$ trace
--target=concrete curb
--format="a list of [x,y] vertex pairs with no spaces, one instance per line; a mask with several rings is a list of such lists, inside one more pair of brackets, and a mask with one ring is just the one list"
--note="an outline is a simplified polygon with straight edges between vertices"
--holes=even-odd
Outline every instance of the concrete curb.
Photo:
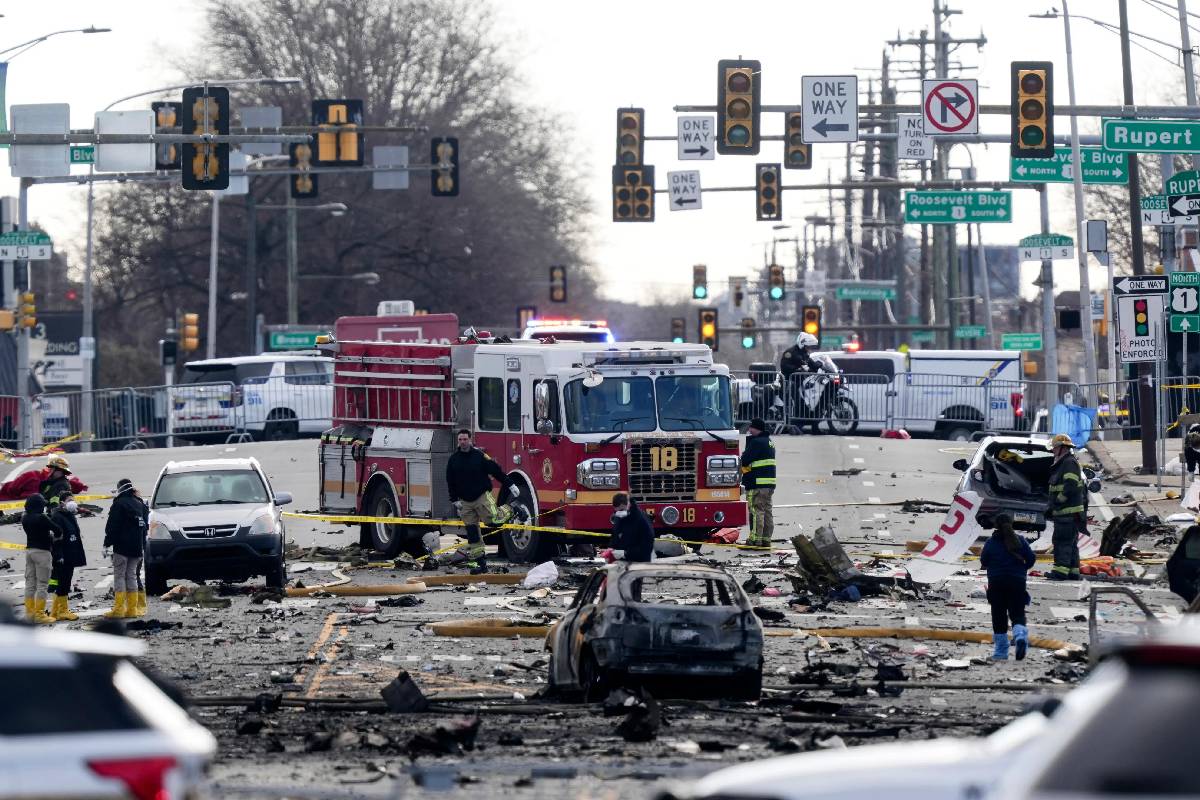
[[1127,476],[1127,472],[1120,464],[1102,441],[1088,441],[1086,448],[1099,463],[1109,479],[1122,479]]

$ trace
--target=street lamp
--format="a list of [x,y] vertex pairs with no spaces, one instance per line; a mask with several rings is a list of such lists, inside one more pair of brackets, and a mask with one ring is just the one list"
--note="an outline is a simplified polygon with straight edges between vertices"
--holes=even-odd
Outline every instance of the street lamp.
[[[74,33],[90,34],[111,32],[111,28],[98,28],[93,25],[86,28],[68,29],[52,32],[28,41],[0,51],[0,57],[9,62],[23,53],[50,38],[61,34]],[[5,54],[18,51],[12,55],[5,58]]]

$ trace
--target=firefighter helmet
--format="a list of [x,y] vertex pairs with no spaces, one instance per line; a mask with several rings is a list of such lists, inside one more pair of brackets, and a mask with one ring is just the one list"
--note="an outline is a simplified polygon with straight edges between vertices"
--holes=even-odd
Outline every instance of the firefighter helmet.
[[47,462],[47,467],[51,469],[58,469],[69,474],[71,472],[69,463],[65,457],[60,454],[55,454],[48,457]]
[[1072,448],[1074,447],[1073,442],[1068,435],[1060,433],[1055,435],[1050,442],[1051,449],[1055,449],[1061,446]]

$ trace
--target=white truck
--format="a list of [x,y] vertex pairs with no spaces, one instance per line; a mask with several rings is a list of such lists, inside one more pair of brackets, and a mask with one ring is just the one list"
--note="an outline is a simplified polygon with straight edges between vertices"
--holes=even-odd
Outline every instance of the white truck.
[[1026,385],[1023,381],[1021,352],[998,350],[913,350],[907,353],[893,351],[825,352],[842,372],[859,412],[859,432],[902,428],[913,434],[924,434],[957,441],[967,441],[978,431],[1018,431],[1027,429],[1026,412]]

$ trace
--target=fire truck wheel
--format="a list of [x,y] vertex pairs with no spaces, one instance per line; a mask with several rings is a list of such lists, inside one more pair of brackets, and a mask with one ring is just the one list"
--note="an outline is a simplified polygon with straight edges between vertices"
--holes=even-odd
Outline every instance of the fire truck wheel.
[[[404,537],[404,526],[396,524],[378,523],[364,523],[370,534],[370,545],[387,558],[395,558],[400,552]],[[399,505],[390,486],[385,482],[380,481],[372,488],[366,506],[367,516],[386,517],[399,515]]]
[[[551,536],[546,533],[521,529],[505,529],[501,535],[500,547],[507,558],[513,563],[539,563],[553,558],[559,554],[559,543]],[[539,509],[529,488],[521,478],[517,484],[520,489],[520,502],[532,513],[531,524],[538,525]]]

